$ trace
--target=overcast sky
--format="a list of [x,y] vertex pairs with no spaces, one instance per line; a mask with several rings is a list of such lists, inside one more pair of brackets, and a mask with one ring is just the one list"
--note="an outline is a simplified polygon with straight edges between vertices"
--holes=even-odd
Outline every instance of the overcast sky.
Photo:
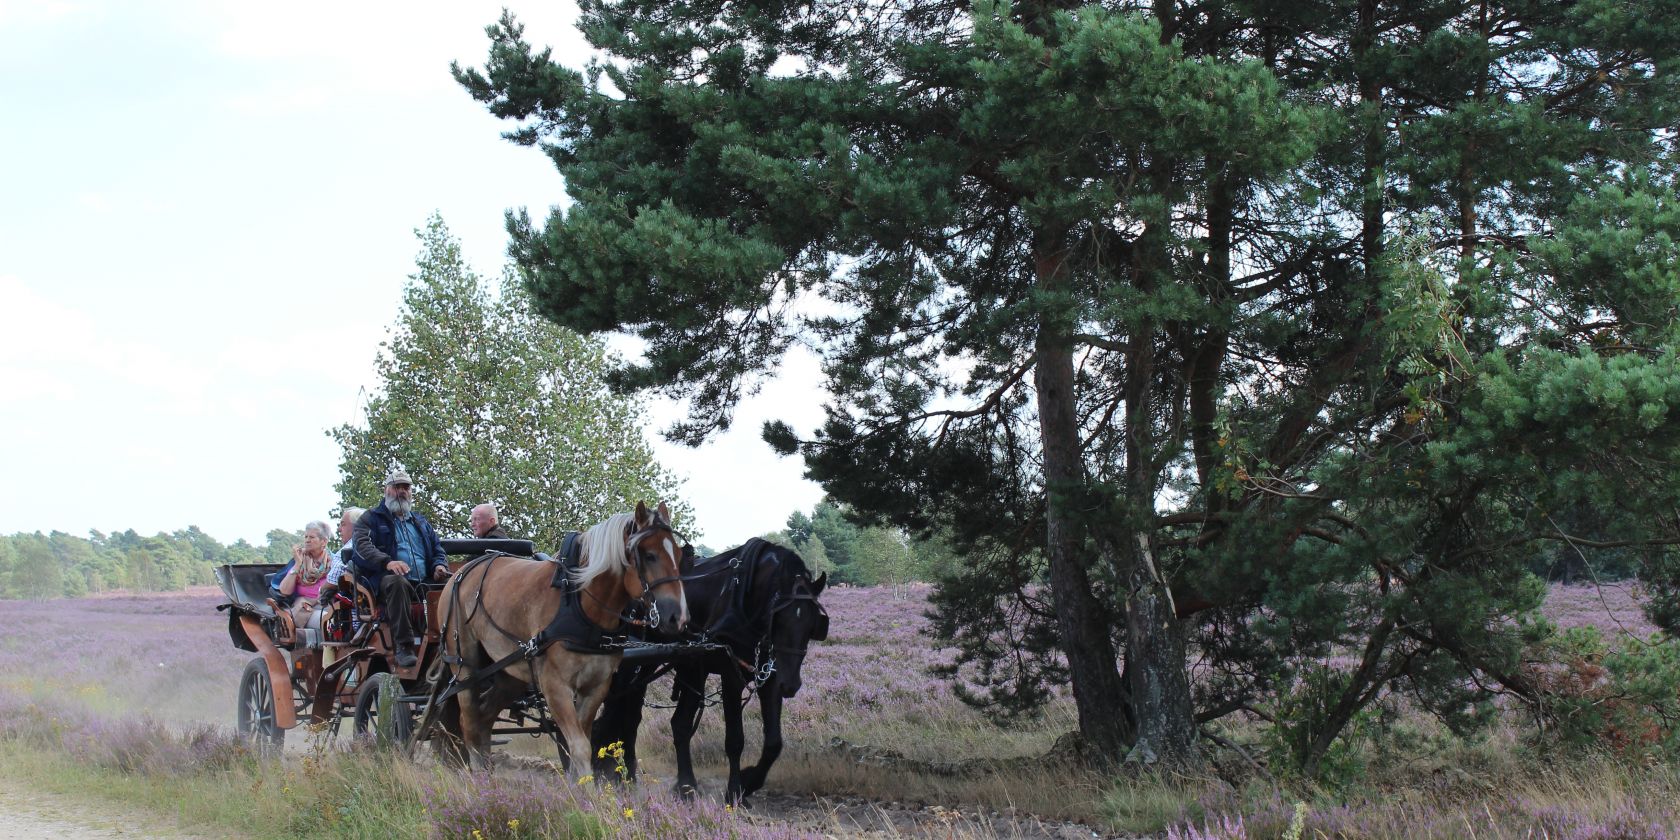
[[[538,219],[564,198],[561,179],[540,153],[501,140],[503,125],[457,88],[447,73],[450,60],[480,65],[487,49],[483,29],[507,5],[527,24],[527,37],[576,67],[586,59],[570,2],[139,2],[0,2],[0,417],[0,532],[133,528],[145,534],[196,524],[219,539],[259,541],[270,527],[298,528],[336,508],[337,449],[324,430],[359,418],[379,344],[396,318],[400,293],[419,247],[412,231],[440,211],[479,274],[495,278],[504,260],[503,210],[527,206]],[[815,362],[801,356],[739,414],[734,431],[698,451],[670,445],[649,431],[662,462],[684,477],[706,543],[718,549],[780,527],[791,510],[808,509],[821,495],[796,459],[777,458],[757,437],[765,417],[788,419],[803,433],[819,421]],[[464,533],[465,523],[438,523],[445,533]]]

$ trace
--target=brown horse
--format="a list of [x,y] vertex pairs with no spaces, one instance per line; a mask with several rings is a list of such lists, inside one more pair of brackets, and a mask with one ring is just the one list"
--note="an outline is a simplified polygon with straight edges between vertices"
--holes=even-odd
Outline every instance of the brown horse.
[[[640,602],[654,631],[671,635],[687,623],[687,609],[679,569],[680,552],[665,503],[652,512],[640,502],[634,514],[616,514],[580,535],[581,554],[566,591],[552,587],[556,563],[508,556],[490,557],[467,565],[449,582],[442,596],[444,648],[456,679],[465,685],[458,697],[462,737],[470,764],[476,769],[489,766],[492,726],[499,715],[534,684],[540,689],[552,718],[563,737],[569,775],[575,778],[590,768],[589,730],[623,655],[620,650],[600,646],[599,633],[617,631],[631,602]],[[512,662],[486,679],[480,673],[509,658]]]

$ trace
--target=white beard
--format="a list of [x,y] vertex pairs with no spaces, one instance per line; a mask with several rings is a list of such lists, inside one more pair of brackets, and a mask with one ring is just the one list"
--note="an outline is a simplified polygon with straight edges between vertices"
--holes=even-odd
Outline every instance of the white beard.
[[397,499],[387,494],[384,500],[387,508],[391,513],[399,519],[406,519],[411,514],[413,505],[411,498],[407,499]]

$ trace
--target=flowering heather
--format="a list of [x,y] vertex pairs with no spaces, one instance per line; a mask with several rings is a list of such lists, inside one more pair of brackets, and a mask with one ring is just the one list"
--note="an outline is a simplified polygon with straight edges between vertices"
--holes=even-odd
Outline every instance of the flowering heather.
[[1381,838],[1416,838],[1420,840],[1455,840],[1466,837],[1499,840],[1542,838],[1549,840],[1667,840],[1680,836],[1680,809],[1669,802],[1618,796],[1607,802],[1575,803],[1552,797],[1513,796],[1456,804],[1425,802],[1364,801],[1328,806],[1312,807],[1277,799],[1241,814],[1223,813],[1169,827],[1164,840],[1256,840],[1289,837],[1320,838],[1327,840],[1377,840]]
[[0,601],[0,688],[60,704],[119,715],[145,714],[171,723],[202,722],[232,724],[240,669],[253,654],[236,650],[228,639],[226,614],[214,609],[223,599],[219,588],[197,587],[184,593],[152,593],[52,601]]
[[[184,593],[152,593],[42,602],[0,601],[0,688],[109,713],[145,713],[169,722],[231,723],[239,672],[252,654],[234,649],[228,639],[225,614],[214,610],[222,599],[218,589],[199,587]],[[925,635],[928,586],[905,587],[831,587],[822,597],[833,621],[829,640],[813,645],[804,667],[805,688],[786,707],[784,726],[790,749],[819,749],[833,738],[879,745],[882,738],[905,727],[977,731],[987,727],[980,715],[957,700],[947,682],[928,675],[930,666],[950,661]],[[1611,638],[1626,632],[1646,636],[1655,630],[1642,616],[1633,584],[1554,587],[1545,610],[1562,627],[1594,625]],[[948,750],[967,744],[931,736],[924,742],[894,744],[895,749],[943,751],[919,757],[953,759]],[[1061,702],[1050,708],[1041,733],[1072,729],[1071,708]],[[657,749],[668,713],[651,709],[642,746]],[[716,713],[709,713],[702,740],[717,740]],[[657,688],[649,697],[663,701],[669,694]]]
[[825,736],[842,734],[883,717],[913,714],[921,718],[944,718],[972,714],[952,693],[948,684],[929,675],[928,667],[945,659],[923,634],[929,620],[925,619],[927,586],[898,588],[899,598],[888,587],[834,587],[824,592],[822,600],[832,620],[828,640],[812,645],[803,668],[804,686],[799,696],[787,704],[785,731],[791,739],[806,734]]
[[[232,725],[239,673],[252,654],[232,648],[218,590],[200,588],[183,593],[108,596],[51,602],[0,601],[0,739],[73,757],[78,763],[125,774],[262,773],[223,732]],[[812,646],[804,667],[804,689],[784,707],[787,750],[768,787],[788,786],[801,757],[827,756],[835,739],[932,762],[1043,755],[1056,735],[1073,728],[1072,709],[1064,698],[1053,703],[1040,723],[1012,730],[995,730],[928,670],[950,659],[925,636],[928,587],[835,587],[822,594],[832,621],[829,640]],[[794,836],[789,828],[738,819],[707,795],[692,803],[667,798],[669,751],[668,711],[652,709],[641,734],[644,784],[630,791],[583,790],[548,775],[505,771],[490,779],[425,769],[407,796],[427,809],[412,818],[437,837],[607,836],[777,838]],[[1304,809],[1304,837],[1459,837],[1638,838],[1670,836],[1680,819],[1674,796],[1651,802],[1651,788],[1633,784],[1588,798],[1546,794],[1463,802],[1412,801],[1404,796]],[[1293,801],[1239,801],[1228,797],[1194,804],[1172,821],[1168,838],[1284,837],[1296,815]],[[1652,634],[1633,585],[1554,587],[1545,610],[1560,627],[1595,625],[1608,637]],[[709,788],[721,786],[721,715],[710,709],[695,744],[701,782]],[[826,758],[806,773],[805,790],[829,790]],[[553,753],[548,741],[518,737],[509,751]],[[748,712],[748,762],[754,760],[759,740],[757,712]],[[649,700],[665,702],[669,691],[656,687]],[[1662,790],[1680,789],[1673,779]]]
[[473,774],[463,782],[458,777],[424,793],[433,838],[468,838],[472,840],[522,840],[526,838],[604,838],[628,836],[677,840],[792,840],[814,836],[782,826],[767,826],[744,821],[718,803],[706,800],[682,801],[660,791],[589,786],[581,787],[549,777]]
[[248,747],[225,730],[199,724],[179,734],[145,715],[109,720],[85,711],[55,707],[0,691],[0,741],[12,741],[74,757],[79,763],[129,774],[187,775],[208,770],[226,769],[249,758]]
[[1658,630],[1642,613],[1640,585],[1632,580],[1598,585],[1556,585],[1551,588],[1544,607],[1545,614],[1562,629],[1580,626],[1596,627],[1606,640],[1612,641],[1629,635],[1642,639],[1648,638]]

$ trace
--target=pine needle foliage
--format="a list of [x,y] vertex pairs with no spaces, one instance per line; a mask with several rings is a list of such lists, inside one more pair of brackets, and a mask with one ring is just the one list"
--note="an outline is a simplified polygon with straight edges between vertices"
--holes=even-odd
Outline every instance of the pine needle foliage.
[[1539,701],[1530,656],[1544,630],[1530,620],[1544,589],[1530,561],[1549,547],[1631,551],[1661,593],[1680,580],[1670,547],[1680,536],[1680,262],[1673,128],[1680,116],[1680,17],[1670,0],[1571,3],[1329,0],[1258,4],[1176,2],[675,2],[586,0],[581,27],[603,58],[570,68],[528,43],[511,15],[494,24],[483,69],[454,68],[466,91],[515,125],[510,140],[543,148],[564,175],[574,204],[541,222],[510,215],[511,248],[541,313],[580,331],[633,331],[650,342],[646,361],[615,370],[615,385],[689,395],[696,412],[672,432],[690,442],[728,425],[732,407],[796,340],[823,354],[828,420],[810,436],[773,422],[764,433],[859,517],[952,534],[972,560],[935,601],[976,701],[1016,713],[1043,702],[1046,681],[1068,676],[1091,755],[1146,763],[1193,761],[1198,726],[1314,688],[1314,720],[1291,754],[1313,776],[1361,710],[1399,689],[1455,725],[1471,725],[1494,691]]

